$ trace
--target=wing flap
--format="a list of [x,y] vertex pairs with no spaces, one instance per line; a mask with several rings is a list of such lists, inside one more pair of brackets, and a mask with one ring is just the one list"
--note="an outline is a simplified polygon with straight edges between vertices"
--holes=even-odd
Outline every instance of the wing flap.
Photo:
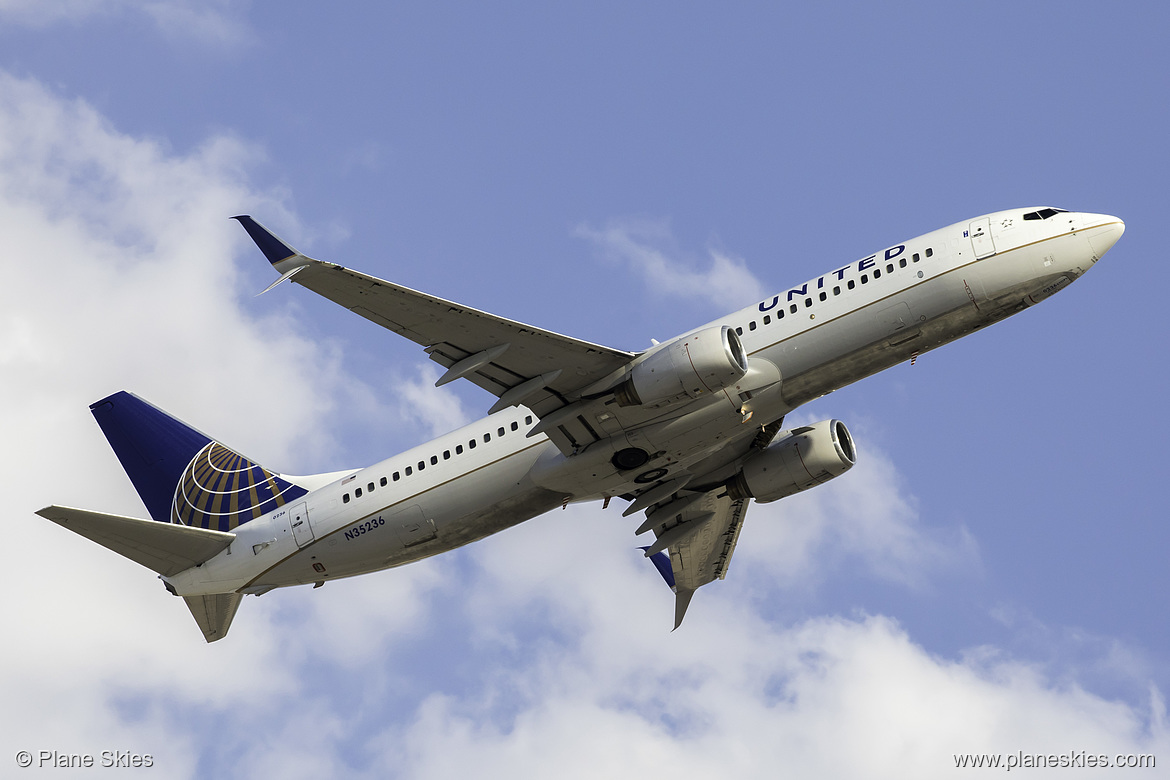
[[170,576],[202,563],[229,546],[236,534],[91,511],[54,505],[39,510],[36,514],[95,542],[164,576]]

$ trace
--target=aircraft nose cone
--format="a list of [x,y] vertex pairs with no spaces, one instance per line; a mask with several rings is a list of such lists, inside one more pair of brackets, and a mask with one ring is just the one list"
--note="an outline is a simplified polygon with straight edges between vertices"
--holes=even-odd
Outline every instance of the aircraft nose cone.
[[1094,215],[1096,224],[1087,231],[1087,237],[1098,259],[1111,249],[1124,233],[1125,225],[1121,219],[1108,215]]

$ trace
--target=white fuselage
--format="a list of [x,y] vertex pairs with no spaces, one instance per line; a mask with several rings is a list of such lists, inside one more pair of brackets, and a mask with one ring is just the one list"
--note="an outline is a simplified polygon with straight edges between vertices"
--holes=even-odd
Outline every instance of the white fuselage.
[[[346,473],[269,515],[239,526],[229,548],[204,564],[166,579],[179,595],[265,591],[275,587],[321,582],[396,566],[459,547],[568,503],[624,495],[680,471],[715,475],[734,464],[717,461],[729,442],[754,437],[761,427],[806,402],[1007,317],[1053,294],[1081,275],[1118,240],[1125,226],[1113,216],[1068,212],[1025,220],[1023,209],[1000,212],[946,227],[842,266],[703,327],[726,324],[738,331],[752,367],[744,388],[731,388],[690,402],[687,407],[609,434],[655,454],[643,468],[620,473],[609,464],[614,447],[597,444],[566,457],[544,434],[527,435],[537,421],[524,407],[510,408],[365,469]],[[599,400],[593,425],[605,431],[609,418]]]

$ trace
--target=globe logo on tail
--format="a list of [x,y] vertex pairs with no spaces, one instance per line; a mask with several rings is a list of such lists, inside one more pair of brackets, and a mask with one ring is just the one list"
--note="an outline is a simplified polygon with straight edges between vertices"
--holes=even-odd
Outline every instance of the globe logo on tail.
[[268,513],[305,494],[305,489],[293,484],[219,443],[212,441],[202,448],[189,463],[176,486],[170,522],[226,532]]

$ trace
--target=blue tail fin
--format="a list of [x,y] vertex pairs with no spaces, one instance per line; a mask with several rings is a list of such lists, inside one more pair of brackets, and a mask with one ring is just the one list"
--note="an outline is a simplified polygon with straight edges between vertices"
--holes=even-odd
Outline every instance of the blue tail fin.
[[283,479],[130,393],[119,392],[91,405],[92,413],[154,520],[228,532],[305,494],[306,490]]

